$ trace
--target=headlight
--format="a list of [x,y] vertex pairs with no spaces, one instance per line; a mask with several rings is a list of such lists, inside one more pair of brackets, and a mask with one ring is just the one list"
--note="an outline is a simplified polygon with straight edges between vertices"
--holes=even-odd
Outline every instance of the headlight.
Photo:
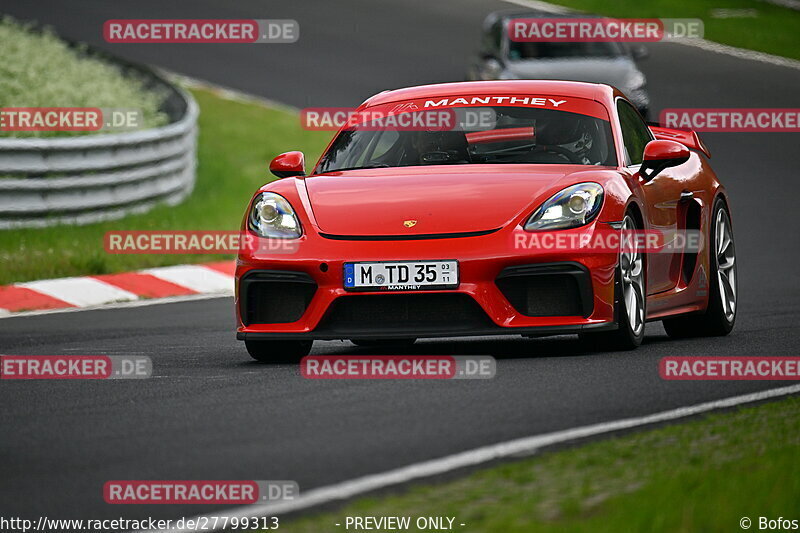
[[585,225],[595,218],[599,212],[603,201],[603,189],[601,185],[591,182],[587,182],[574,185],[564,189],[554,195],[541,205],[526,222],[525,229],[529,231],[567,229]]
[[627,82],[627,86],[632,90],[642,89],[646,84],[646,79],[643,73],[636,71],[629,76]]
[[293,208],[285,198],[275,193],[265,192],[259,194],[255,199],[248,217],[248,225],[250,229],[260,236],[265,237],[290,239],[299,238],[302,234],[301,226]]

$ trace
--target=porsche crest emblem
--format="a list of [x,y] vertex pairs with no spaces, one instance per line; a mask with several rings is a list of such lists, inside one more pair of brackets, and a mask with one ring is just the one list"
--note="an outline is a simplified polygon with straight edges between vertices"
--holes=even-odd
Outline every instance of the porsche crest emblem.
[[417,223],[417,220],[405,220],[403,223],[405,227],[410,228],[414,227]]

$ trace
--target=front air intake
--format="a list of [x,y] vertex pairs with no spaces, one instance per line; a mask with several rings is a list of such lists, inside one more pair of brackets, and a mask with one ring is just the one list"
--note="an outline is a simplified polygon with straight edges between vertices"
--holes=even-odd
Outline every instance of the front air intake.
[[478,303],[469,295],[461,293],[438,293],[416,294],[355,295],[340,297],[336,299],[316,331],[346,336],[365,332],[402,333],[412,331],[422,334],[426,332],[452,331],[454,334],[495,327]]
[[590,316],[593,309],[593,298],[589,273],[583,266],[576,263],[551,263],[535,265],[525,265],[510,267],[503,270],[496,280],[496,284],[505,297],[518,313],[531,317],[568,316]]
[[275,324],[296,322],[302,317],[316,292],[317,286],[313,279],[307,274],[300,272],[259,270],[248,272],[240,281],[240,312],[244,325],[259,324]]

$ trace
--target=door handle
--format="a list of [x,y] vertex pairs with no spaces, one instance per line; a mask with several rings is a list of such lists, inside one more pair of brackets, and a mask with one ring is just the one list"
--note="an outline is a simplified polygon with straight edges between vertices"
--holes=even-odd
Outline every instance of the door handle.
[[691,191],[685,190],[681,192],[680,197],[680,201],[682,202],[686,202],[694,198],[694,193]]

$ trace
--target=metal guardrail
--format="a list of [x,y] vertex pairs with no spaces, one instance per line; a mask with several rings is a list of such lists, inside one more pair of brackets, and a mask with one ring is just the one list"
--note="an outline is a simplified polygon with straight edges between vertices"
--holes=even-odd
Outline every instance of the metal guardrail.
[[145,212],[160,203],[177,204],[190,194],[195,182],[198,106],[189,93],[173,86],[153,71],[128,63],[121,64],[146,76],[151,87],[170,92],[164,108],[172,123],[162,127],[132,132],[63,138],[24,138],[0,139],[0,229],[28,227],[43,227],[60,224],[84,224],[120,218],[128,214]]

